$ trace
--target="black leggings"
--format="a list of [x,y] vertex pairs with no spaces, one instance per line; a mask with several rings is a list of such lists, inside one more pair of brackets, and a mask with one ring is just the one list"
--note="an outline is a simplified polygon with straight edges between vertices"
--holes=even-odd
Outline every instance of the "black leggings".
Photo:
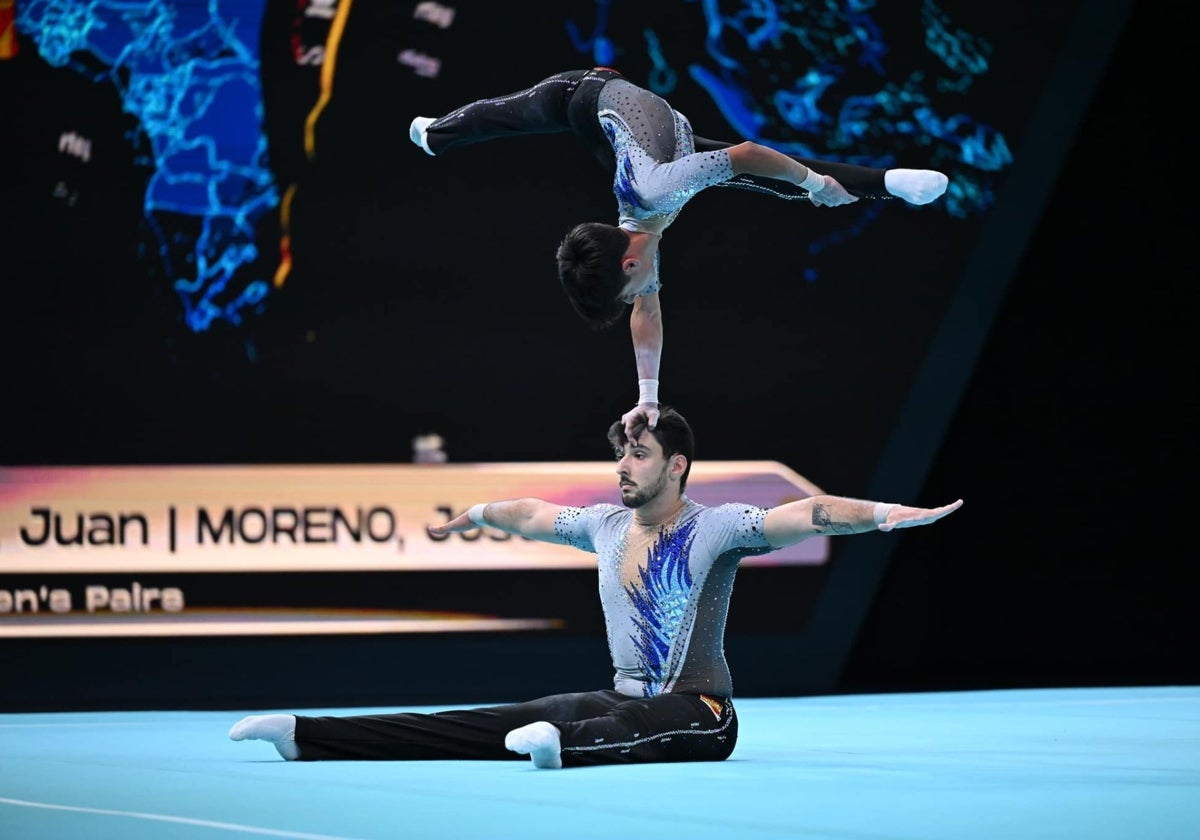
[[476,143],[508,136],[572,132],[571,103],[581,84],[595,86],[595,95],[607,79],[607,75],[586,71],[568,71],[547,77],[528,89],[505,95],[471,102],[434,121],[426,128],[427,142],[436,156],[452,147]]
[[560,729],[563,767],[605,764],[725,760],[736,744],[738,723],[733,706],[727,699],[690,694],[667,694],[641,699],[606,690],[555,695],[523,703],[435,713],[406,713],[336,717],[297,717],[295,740],[300,752],[299,760],[496,760],[529,759],[506,749],[503,743],[507,732],[536,721],[548,721]]
[[[436,156],[451,148],[509,136],[574,132],[585,138],[610,173],[615,165],[597,122],[595,103],[604,84],[619,74],[601,69],[588,71],[569,71],[549,76],[528,89],[469,103],[436,120],[427,127],[427,143]],[[833,177],[850,193],[861,198],[891,198],[884,185],[885,169],[793,156],[789,156],[820,173]],[[716,186],[748,190],[790,200],[808,198],[808,190],[785,181],[750,175],[738,175]],[[694,136],[695,149],[700,152],[729,148],[733,143]]]

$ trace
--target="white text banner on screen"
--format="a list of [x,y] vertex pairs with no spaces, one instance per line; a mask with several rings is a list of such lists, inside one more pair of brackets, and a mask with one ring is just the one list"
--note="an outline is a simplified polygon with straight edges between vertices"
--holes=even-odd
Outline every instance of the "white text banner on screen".
[[[435,539],[425,531],[479,502],[535,496],[562,505],[620,504],[612,462],[492,464],[288,465],[56,467],[0,467],[0,573],[370,571],[574,568],[593,567],[595,556],[570,547],[529,541],[491,528]],[[699,462],[691,472],[686,493],[697,502],[712,506],[730,502],[770,507],[823,492],[787,466],[773,461]],[[820,565],[828,559],[828,537],[817,537],[763,556],[744,559],[742,565]]]

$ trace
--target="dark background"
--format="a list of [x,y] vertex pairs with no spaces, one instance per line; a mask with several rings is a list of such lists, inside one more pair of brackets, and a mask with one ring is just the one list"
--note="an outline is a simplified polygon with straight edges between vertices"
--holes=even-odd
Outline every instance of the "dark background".
[[[1186,642],[1195,635],[1196,554],[1185,531],[1193,501],[1196,364],[1188,340],[1194,321],[1193,215],[1186,207],[1186,154],[1176,94],[1185,56],[1160,47],[1166,33],[1187,31],[1190,14],[1181,7],[1136,2],[1044,207],[1034,206],[1034,231],[1007,288],[956,410],[921,486],[909,501],[932,505],[963,497],[965,508],[934,528],[860,538],[891,543],[891,561],[832,687],[843,692],[1051,685],[1191,683],[1200,679],[1200,660]],[[207,365],[189,369],[189,338],[178,333],[112,344],[110,325],[81,320],[37,345],[5,351],[20,372],[14,400],[53,405],[53,424],[28,422],[7,445],[7,462],[122,462],[122,452],[166,463],[182,448],[196,461],[219,461],[243,451],[236,427],[258,434],[264,460],[293,460],[297,441],[313,460],[407,460],[410,433],[426,423],[447,434],[452,458],[484,458],[496,448],[471,441],[470,428],[496,419],[492,406],[473,417],[409,414],[402,432],[390,435],[388,412],[406,397],[385,375],[396,343],[356,336],[352,317],[325,324],[319,342],[354,345],[343,361],[361,360],[362,344],[374,340],[381,393],[364,395],[348,373],[341,389],[327,368],[312,380],[264,391],[262,381],[213,378]],[[69,706],[71,693],[95,697],[91,705],[171,705],[193,696],[210,706],[320,705],[491,700],[608,684],[603,645],[569,638],[462,639],[230,639],[182,644],[169,639],[82,643],[47,640],[5,646],[8,705]],[[701,427],[702,457],[772,457],[809,405],[802,375],[767,402],[714,394],[689,415],[716,418],[739,429],[736,446]],[[734,597],[727,648],[741,694],[795,690],[790,671],[807,667],[785,640],[738,634],[738,615],[755,607]],[[56,342],[104,342],[109,354],[139,359],[149,344],[172,346],[175,361],[125,384],[82,362],[79,376],[50,376],[46,393],[37,391],[38,358],[60,357]],[[797,444],[786,463],[831,491],[862,496],[879,442],[873,438],[842,465],[834,448]],[[874,387],[889,388],[886,358],[818,399],[869,405]],[[511,320],[474,340],[554,344],[561,328]],[[425,372],[411,385],[434,405],[477,384],[450,365],[444,377]],[[584,421],[550,435],[555,451],[590,452],[595,432]],[[295,345],[261,367],[285,371],[287,352],[304,352],[310,327],[298,316],[275,346]],[[149,386],[172,395],[131,420],[114,405]],[[170,304],[143,293],[129,293],[122,314],[132,326]],[[377,303],[341,287],[327,292],[329,305],[352,303],[385,321]],[[126,257],[95,231],[88,231],[95,260],[117,265]],[[432,306],[460,306],[452,287],[408,291]],[[539,440],[511,437],[505,454],[517,459],[542,457]],[[628,388],[628,372],[611,365],[597,390],[618,395]],[[426,351],[424,371],[436,370],[438,350],[424,334],[406,352]],[[346,205],[362,207],[361,193],[323,181],[316,173],[309,189],[346,190]],[[682,300],[668,312],[668,328],[705,313],[685,313]],[[481,309],[508,306],[503,288],[476,301]],[[347,441],[344,431],[368,414],[371,433]],[[626,406],[616,398],[594,411],[598,422]],[[612,355],[627,352],[625,335],[606,336]],[[401,296],[390,299],[397,322],[408,316]],[[683,362],[668,355],[666,371],[686,376]],[[282,414],[293,423],[283,435],[269,436]],[[508,424],[527,406],[504,404]],[[763,337],[765,325],[748,322],[740,328]],[[437,182],[428,174],[413,203]],[[230,360],[240,359],[241,344],[230,342]],[[763,451],[746,452],[746,439],[759,442]],[[225,431],[206,439],[198,434],[206,427]],[[416,266],[435,255],[415,253]]]
[[1186,684],[1200,680],[1200,661],[1192,641],[1200,628],[1194,523],[1198,370],[1191,335],[1196,316],[1195,214],[1173,176],[1186,173],[1190,143],[1171,117],[1188,58],[1163,46],[1171,33],[1195,23],[1186,5],[1140,2],[1133,9],[990,334],[921,494],[922,499],[966,498],[957,523],[904,535],[845,670],[841,686],[848,691],[1055,685]]

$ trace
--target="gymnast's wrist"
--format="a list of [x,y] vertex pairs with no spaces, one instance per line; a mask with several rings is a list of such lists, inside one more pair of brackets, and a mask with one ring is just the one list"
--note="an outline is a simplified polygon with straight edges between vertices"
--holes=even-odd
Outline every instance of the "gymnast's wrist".
[[873,511],[873,521],[877,528],[886,524],[889,514],[897,505],[893,503],[880,503],[875,504]]
[[659,379],[638,379],[639,391],[638,405],[650,404],[657,405],[659,400],[658,393]]
[[802,188],[807,190],[811,193],[819,192],[824,188],[825,184],[824,176],[818,173],[811,168],[808,168],[808,174],[798,185]]
[[472,506],[467,512],[468,519],[474,524],[480,527],[484,527],[488,524],[485,518],[484,512],[487,505],[486,503],[481,503]]

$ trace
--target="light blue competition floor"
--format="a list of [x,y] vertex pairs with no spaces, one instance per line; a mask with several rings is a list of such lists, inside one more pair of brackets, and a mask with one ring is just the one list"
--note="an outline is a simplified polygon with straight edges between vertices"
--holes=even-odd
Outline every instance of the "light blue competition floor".
[[[581,768],[544,772],[522,762],[283,762],[266,742],[230,742],[225,733],[244,712],[133,712],[0,715],[0,839],[21,840],[49,838],[208,838],[246,836],[293,838],[513,838],[517,840],[592,838],[827,838],[834,840],[970,840],[993,838],[1096,840],[1186,840],[1200,838],[1200,686],[901,694],[738,700],[741,736],[733,757],[724,763]],[[316,714],[352,714],[378,709],[304,710]]]

